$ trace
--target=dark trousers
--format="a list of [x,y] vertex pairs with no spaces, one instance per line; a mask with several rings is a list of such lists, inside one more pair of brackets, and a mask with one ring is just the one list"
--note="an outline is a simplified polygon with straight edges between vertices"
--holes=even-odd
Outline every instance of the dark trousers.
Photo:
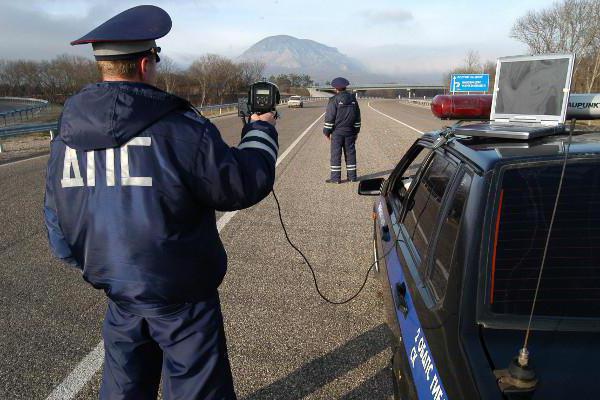
[[110,300],[103,327],[103,333],[105,348],[105,361],[100,395],[100,399],[112,400],[123,399],[141,400],[156,399],[162,371],[163,387],[163,396],[164,400],[177,399],[227,400],[236,399],[227,351],[222,315],[218,295],[209,300],[190,305],[170,315],[146,317],[132,314]]
[[331,180],[341,180],[341,155],[343,151],[346,164],[347,178],[349,179],[353,179],[357,177],[356,149],[355,144],[357,138],[357,134],[341,134],[335,132],[331,134],[330,162]]

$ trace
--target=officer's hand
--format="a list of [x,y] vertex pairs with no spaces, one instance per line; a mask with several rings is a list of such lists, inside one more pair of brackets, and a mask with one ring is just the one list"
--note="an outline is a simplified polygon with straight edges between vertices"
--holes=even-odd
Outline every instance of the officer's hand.
[[331,136],[329,135],[325,135],[326,139],[329,141],[331,141]]
[[272,112],[268,112],[270,113],[256,114],[252,114],[251,117],[251,121],[257,121],[259,120],[270,123],[271,125],[275,126],[276,124],[275,114]]

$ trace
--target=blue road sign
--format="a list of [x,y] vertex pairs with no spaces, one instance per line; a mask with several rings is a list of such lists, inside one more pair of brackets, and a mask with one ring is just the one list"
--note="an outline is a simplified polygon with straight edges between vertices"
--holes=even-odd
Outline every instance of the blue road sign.
[[451,80],[450,91],[453,92],[487,92],[489,89],[489,74],[452,74]]

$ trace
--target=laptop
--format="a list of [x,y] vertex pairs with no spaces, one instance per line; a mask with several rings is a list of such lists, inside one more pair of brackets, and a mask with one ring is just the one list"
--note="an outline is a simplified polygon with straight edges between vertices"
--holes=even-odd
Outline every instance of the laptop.
[[538,137],[564,132],[566,113],[575,56],[571,54],[547,54],[545,55],[504,57],[498,59],[497,64],[490,121],[466,125],[460,125],[453,130],[458,135],[478,136],[526,140]]

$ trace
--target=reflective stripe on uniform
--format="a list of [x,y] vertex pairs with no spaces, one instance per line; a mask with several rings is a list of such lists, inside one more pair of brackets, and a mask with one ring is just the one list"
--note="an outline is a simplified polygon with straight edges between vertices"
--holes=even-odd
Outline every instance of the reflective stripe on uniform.
[[346,165],[346,169],[349,170],[356,170],[357,166],[355,165]]
[[252,148],[256,149],[260,149],[265,151],[269,153],[269,154],[273,159],[275,161],[277,160],[277,156],[274,150],[267,145],[261,142],[255,141],[248,141],[239,145],[237,148],[241,150],[242,149]]
[[264,139],[270,143],[274,148],[274,149],[277,153],[279,148],[278,146],[274,139],[268,134],[262,131],[258,130],[251,130],[245,135],[242,141],[243,142],[245,142],[247,138],[248,139],[254,137],[258,137]]
[[[274,160],[276,160],[279,147],[278,148],[277,142],[267,133],[256,129],[250,131],[246,133],[242,139],[242,142],[238,145],[237,149],[244,149],[251,148],[263,150],[268,152]],[[266,144],[261,141],[255,139],[261,139],[267,142],[269,144]]]
[[330,166],[332,172],[333,171],[341,171],[341,166]]

